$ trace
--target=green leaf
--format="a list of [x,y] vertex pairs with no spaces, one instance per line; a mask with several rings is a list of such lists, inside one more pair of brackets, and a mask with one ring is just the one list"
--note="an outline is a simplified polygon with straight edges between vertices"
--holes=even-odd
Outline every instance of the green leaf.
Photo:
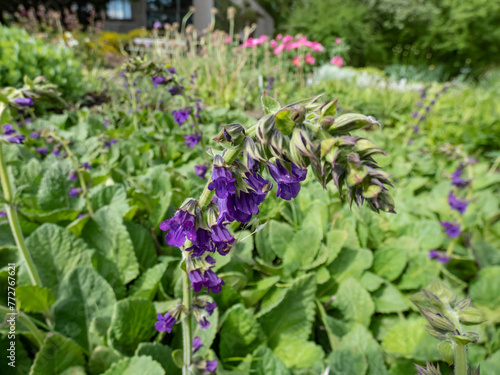
[[254,316],[250,311],[245,309],[243,305],[239,304],[230,308],[226,313],[220,332],[220,341],[219,350],[222,358],[237,357],[242,357],[256,348],[262,341],[264,334],[259,324]]
[[290,375],[290,371],[289,371],[284,363],[267,347],[262,345],[255,350],[252,355],[254,360],[252,362],[251,366],[252,374],[257,375],[266,375],[270,374],[277,375]]
[[112,307],[116,300],[115,296],[111,287],[102,276],[99,275],[93,268],[85,267],[78,267],[72,270],[62,281],[60,286],[58,299],[54,306],[55,329],[60,332],[71,338],[89,352],[91,351],[91,342],[89,342],[89,332],[91,324],[95,318],[109,323],[111,316]]
[[402,312],[408,309],[407,303],[405,299],[399,290],[392,284],[388,283],[379,290],[373,293],[375,305],[376,312],[381,313],[391,313]]
[[277,357],[281,359],[287,368],[322,368],[322,363],[325,354],[321,347],[313,342],[304,340],[294,336],[295,335],[289,336],[285,335],[280,338],[280,340],[274,351]]
[[290,118],[290,109],[285,108],[281,110],[275,114],[275,123],[276,127],[283,135],[287,135],[291,134],[295,126],[295,122]]
[[329,252],[328,259],[326,263],[328,265],[332,263],[337,257],[340,252],[343,245],[349,236],[348,232],[344,230],[333,229],[328,232],[326,236],[327,240],[327,244]]
[[362,277],[360,281],[362,286],[367,290],[370,292],[372,292],[378,289],[385,281],[384,279],[368,271],[364,272]]
[[125,358],[113,364],[103,375],[135,375],[139,374],[156,375],[166,375],[165,371],[160,364],[149,356],[135,356],[131,358]]
[[474,250],[475,256],[480,267],[483,268],[489,266],[500,265],[500,249],[497,248],[486,242],[482,241],[476,241],[471,244]]
[[328,268],[334,279],[339,283],[341,283],[351,277],[356,278],[360,278],[364,271],[372,266],[373,256],[371,251],[363,249],[356,250],[348,249],[343,249],[333,263]]
[[109,259],[116,263],[122,279],[125,284],[136,278],[139,273],[139,264],[136,257],[131,239],[125,226],[122,217],[119,212],[108,205],[97,210],[85,226],[82,232],[82,237],[97,250]]
[[58,333],[54,333],[50,336],[48,336],[44,342],[42,347],[36,356],[32,367],[30,371],[30,375],[55,375],[63,373],[67,369],[73,366],[84,366],[85,362],[83,352],[79,345],[72,340],[63,336]]
[[288,290],[285,296],[279,305],[266,314],[261,316],[259,320],[264,331],[268,336],[268,343],[271,348],[275,348],[280,340],[281,336],[293,336],[299,339],[307,340],[310,335],[315,314],[314,300],[316,292],[316,278],[314,274],[307,274],[296,279]]
[[343,349],[337,350],[331,353],[328,358],[328,362],[330,369],[329,375],[362,375],[366,374],[368,367],[367,359],[366,358],[362,351],[357,348],[349,348],[347,349]]
[[269,291],[263,298],[261,303],[259,313],[255,316],[259,317],[259,318],[278,306],[283,300],[287,294],[288,288],[279,287],[281,288],[274,288]]
[[367,327],[370,323],[371,317],[375,311],[375,307],[370,295],[361,285],[360,283],[353,278],[349,278],[341,284],[336,295],[336,305],[343,314],[344,317],[347,321],[360,323]]
[[98,375],[104,373],[112,364],[116,362],[122,358],[121,354],[115,351],[111,348],[104,346],[97,346],[93,351],[90,357],[88,364],[89,373],[92,375]]
[[427,286],[436,278],[437,278],[440,271],[440,266],[437,262],[430,260],[427,254],[419,254],[409,258],[409,265],[402,276],[398,286],[399,290],[404,290],[419,289]]
[[114,306],[111,322],[108,332],[109,341],[112,347],[121,352],[127,355],[132,355],[135,351],[140,342],[147,341],[155,334],[154,325],[156,321],[156,312],[153,302],[145,299],[133,297],[118,301]]
[[67,179],[71,168],[71,162],[62,162],[55,159],[51,161],[50,168],[47,169],[41,180],[40,187],[37,194],[37,201],[40,208],[45,211],[50,211],[63,208],[74,208],[78,206],[80,199],[71,199],[69,196],[69,191],[75,184]]
[[373,267],[373,272],[387,280],[392,281],[396,279],[403,271],[406,266],[407,260],[407,256],[403,248],[399,248],[387,247],[383,247],[374,252]]
[[152,343],[147,342],[139,344],[134,356],[150,356],[154,360],[161,364],[166,374],[171,375],[177,375],[181,374],[181,370],[177,367],[173,361],[172,356],[172,349],[169,347],[156,342]]
[[288,247],[294,234],[293,228],[288,224],[274,220],[272,220],[268,223],[269,243],[274,253],[281,258],[284,258]]
[[[56,225],[47,223],[39,227],[30,235],[26,241],[26,245],[30,252],[34,263],[39,273],[42,283],[44,287],[56,290],[58,285],[67,273],[77,266],[91,266],[90,258],[93,252],[84,241],[63,228]],[[24,265],[20,272],[25,273]]]
[[87,375],[87,374],[84,367],[80,366],[72,366],[60,374],[63,375]]
[[146,299],[153,300],[154,296],[155,296],[161,279],[165,273],[168,265],[161,263],[149,269],[144,273],[141,276],[129,289],[129,295],[132,296],[141,297]]
[[492,266],[483,268],[479,271],[477,279],[472,281],[470,287],[469,292],[475,307],[479,308],[485,316],[485,320],[490,320],[496,322],[500,322],[500,266]]
[[424,328],[426,324],[426,320],[422,318],[415,319],[410,319],[396,323],[387,333],[382,342],[382,347],[389,352],[401,355],[411,359],[413,354],[420,342],[428,335]]
[[112,208],[122,216],[129,210],[129,206],[127,202],[127,197],[125,189],[122,184],[115,184],[110,186],[100,185],[90,190],[89,195],[89,199],[92,207],[95,212],[100,208],[108,205],[114,207]]
[[432,220],[420,220],[422,221],[413,222],[405,228],[404,233],[411,237],[415,238],[420,244],[421,249],[426,252],[430,251],[430,250],[439,248],[442,244],[445,238],[442,228],[438,221]]
[[16,296],[18,305],[18,309],[29,313],[34,312],[39,312],[43,313],[47,315],[50,311],[50,307],[56,300],[53,291],[39,286],[27,285],[25,286],[18,286],[16,289]]
[[354,324],[346,335],[342,337],[342,340],[339,347],[339,350],[344,350],[348,349],[353,350],[359,350],[366,358],[368,365],[367,375],[387,375],[387,372],[381,350],[377,342],[367,328],[359,324]]
[[251,306],[255,304],[262,299],[262,298],[271,288],[273,286],[280,280],[280,276],[274,276],[270,277],[267,277],[261,280],[256,283],[255,288],[242,290],[241,295],[245,301],[246,306]]
[[261,97],[261,101],[263,109],[266,115],[267,114],[274,113],[280,110],[281,106],[279,102],[275,99],[271,97],[264,91],[263,95]]
[[140,269],[144,272],[145,270],[154,266],[156,262],[156,252],[153,240],[153,236],[152,232],[147,229],[143,226],[139,224],[132,222],[124,222],[125,225],[132,241],[135,254],[139,263]]

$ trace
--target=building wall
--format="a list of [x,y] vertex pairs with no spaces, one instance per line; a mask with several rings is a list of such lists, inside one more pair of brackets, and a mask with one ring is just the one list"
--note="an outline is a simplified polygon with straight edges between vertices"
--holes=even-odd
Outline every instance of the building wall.
[[131,1],[131,6],[132,20],[106,20],[104,26],[105,30],[122,33],[126,33],[132,30],[141,28],[146,26],[147,20],[147,7],[146,0],[139,0],[135,1]]

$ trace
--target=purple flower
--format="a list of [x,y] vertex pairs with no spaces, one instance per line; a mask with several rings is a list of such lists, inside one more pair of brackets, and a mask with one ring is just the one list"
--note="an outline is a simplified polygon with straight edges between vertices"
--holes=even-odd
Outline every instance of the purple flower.
[[418,102],[414,105],[417,107],[422,107],[423,105],[423,103],[422,102]]
[[231,173],[228,169],[224,167],[214,166],[212,173],[212,180],[208,186],[208,190],[214,190],[218,198],[223,199],[227,198],[229,194],[235,194],[236,191],[234,183],[236,179],[232,177]]
[[417,116],[418,118],[418,112],[413,112],[412,115],[412,117],[416,118]]
[[460,189],[463,189],[470,184],[471,180],[469,179],[464,179],[461,177],[463,170],[462,168],[458,168],[452,175],[452,185],[456,186]]
[[178,95],[181,93],[181,87],[175,86],[173,86],[168,89],[169,93],[173,96]]
[[191,241],[196,240],[196,231],[194,226],[195,222],[195,217],[188,212],[183,210],[178,210],[174,216],[174,217],[168,220],[164,221],[160,224],[160,229],[163,231],[170,231],[165,235],[165,240],[169,245],[173,246],[180,247],[185,244],[185,236]]
[[251,173],[244,179],[252,190],[249,194],[252,194],[254,198],[256,204],[259,205],[264,201],[268,191],[272,190],[273,185],[270,181],[266,180],[260,175],[257,173]]
[[207,359],[205,370],[211,372],[215,372],[218,364],[217,360],[209,361]]
[[53,149],[52,154],[56,155],[54,156],[59,156],[61,151],[59,147],[57,147]]
[[199,269],[196,269],[189,272],[188,273],[189,278],[192,284],[190,288],[193,288],[193,290],[196,294],[202,290],[206,280],[203,274]]
[[188,119],[190,114],[190,110],[188,109],[184,109],[186,110],[173,110],[172,113],[174,116],[174,121],[180,126]]
[[434,99],[430,101],[430,104],[433,105],[436,103],[436,99],[435,101]]
[[289,200],[296,197],[300,190],[300,181],[304,181],[306,177],[307,173],[307,169],[301,169],[291,162],[291,173],[277,160],[275,165],[271,163],[268,163],[269,171],[274,180],[278,183],[277,196],[283,198],[281,199]]
[[201,342],[201,338],[199,337],[194,337],[193,342],[193,353],[195,353],[204,345]]
[[192,148],[197,144],[198,144],[201,139],[201,136],[196,134],[188,135],[185,134],[184,136],[187,147]]
[[34,104],[33,100],[30,98],[17,98],[13,100],[13,101],[20,106],[24,106],[22,107],[29,106],[33,106]]
[[32,132],[30,135],[31,138],[36,139],[40,139],[40,133],[35,131],[36,132]]
[[46,147],[41,147],[34,149],[41,155],[46,155],[48,151]]
[[445,221],[446,222],[441,222],[441,224],[445,230],[446,235],[451,238],[455,238],[459,236],[461,234],[460,225],[457,225],[459,224],[453,222],[449,222]]
[[91,164],[89,162],[85,162],[80,166],[86,170],[88,170],[92,168]]
[[197,321],[200,327],[200,331],[202,329],[206,329],[210,326],[210,322],[208,321],[206,317],[202,317]]
[[426,118],[426,117],[422,115],[422,117],[421,115],[419,121],[421,122],[425,120]]
[[211,240],[211,235],[210,231],[199,227],[196,231],[196,239],[192,241],[193,246],[186,249],[186,251],[192,251],[192,256],[199,257],[203,255],[207,251],[214,253],[215,247]]
[[4,211],[0,211],[0,218],[2,218],[6,216],[8,214]]
[[163,316],[160,314],[156,315],[158,320],[155,324],[155,328],[160,332],[162,332],[166,331],[170,333],[174,324],[176,323],[176,319],[169,314],[171,313],[167,313]]
[[205,286],[208,288],[207,293],[211,291],[215,294],[219,294],[221,290],[223,285],[225,285],[224,281],[217,276],[210,268],[209,270],[205,271],[204,275],[205,279]]
[[71,188],[69,193],[70,197],[71,198],[75,198],[79,196],[82,192],[82,189],[80,188],[73,188],[75,187]]
[[226,251],[230,244],[234,243],[235,239],[229,232],[225,226],[220,222],[219,222],[211,227],[211,238],[214,244],[217,251],[222,255],[226,255]]
[[413,125],[413,130],[415,134],[419,133],[419,125],[415,125],[414,127]]
[[468,202],[460,200],[456,197],[454,195],[451,191],[448,196],[448,202],[450,207],[460,212],[460,214],[464,214],[468,205]]
[[106,147],[110,148],[112,145],[117,143],[117,140],[116,139],[112,139],[109,141],[105,141],[104,144]]
[[166,82],[166,78],[161,76],[157,76],[159,77],[152,77],[152,81],[155,89],[158,85],[163,84]]
[[174,75],[177,74],[176,69],[175,67],[171,67],[167,68],[167,70],[170,74]]
[[16,133],[16,130],[13,129],[13,125],[11,124],[6,124],[2,126],[4,134],[7,135],[11,135]]
[[205,180],[205,175],[208,169],[206,165],[199,165],[195,166],[195,172],[197,176]]
[[75,170],[71,170],[69,174],[69,181],[77,181],[77,171]]
[[14,135],[16,136],[8,137],[7,140],[11,143],[23,144],[24,142],[25,136],[23,135]]
[[153,26],[154,29],[158,29],[162,28],[162,23],[157,21],[157,22],[154,23]]
[[434,259],[443,264],[444,264],[448,263],[451,259],[451,257],[446,256],[446,254],[447,253],[436,250],[431,250],[429,253],[429,258]]
[[103,123],[104,127],[107,128],[109,126],[110,122],[111,121],[107,118],[104,118]]
[[214,302],[207,304],[204,309],[206,310],[210,317],[213,313],[213,312],[217,306],[215,302]]

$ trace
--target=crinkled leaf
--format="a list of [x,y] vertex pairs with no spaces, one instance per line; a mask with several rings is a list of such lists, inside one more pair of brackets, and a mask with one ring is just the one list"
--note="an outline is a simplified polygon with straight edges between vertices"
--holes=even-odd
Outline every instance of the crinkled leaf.
[[50,310],[50,306],[56,301],[56,299],[52,290],[38,286],[30,285],[26,285],[24,286],[18,286],[16,289],[16,296],[18,305],[18,309],[22,310],[26,312],[39,312],[47,314]]
[[149,356],[136,356],[129,358],[125,358],[113,364],[103,375],[135,375],[139,374],[156,375],[165,375],[166,373],[161,364],[154,360]]
[[370,295],[361,285],[358,281],[353,278],[349,278],[341,284],[336,295],[336,304],[346,320],[352,322],[357,322],[366,326],[370,325],[371,317],[376,309]]

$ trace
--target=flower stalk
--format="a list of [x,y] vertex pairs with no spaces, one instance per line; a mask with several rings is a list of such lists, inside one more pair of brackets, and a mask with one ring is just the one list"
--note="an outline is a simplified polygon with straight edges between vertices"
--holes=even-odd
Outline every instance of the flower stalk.
[[6,202],[5,206],[10,227],[17,246],[25,263],[32,284],[36,286],[43,286],[37,270],[25,243],[24,238],[19,221],[17,210],[13,202],[14,195],[12,186],[10,181],[6,164],[3,153],[2,145],[0,142],[0,178],[4,194],[4,198]]

